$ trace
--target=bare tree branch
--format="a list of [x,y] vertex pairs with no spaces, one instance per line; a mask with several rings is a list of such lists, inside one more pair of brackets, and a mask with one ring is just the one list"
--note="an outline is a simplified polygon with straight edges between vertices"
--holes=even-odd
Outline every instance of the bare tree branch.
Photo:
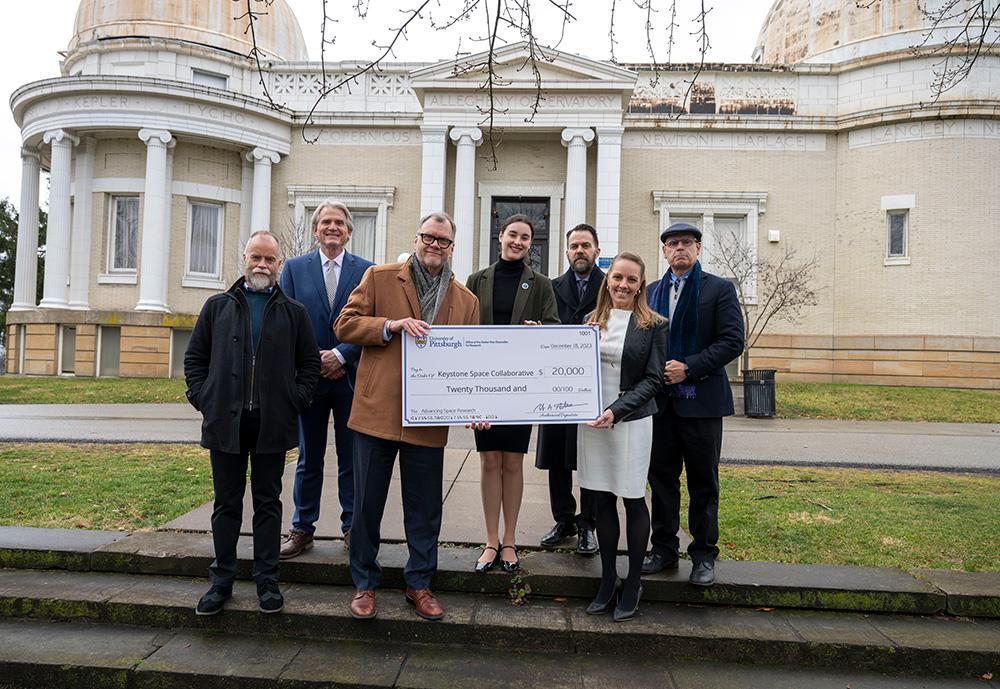
[[234,17],[235,21],[240,22],[246,20],[247,26],[244,30],[244,35],[249,34],[252,43],[252,47],[247,57],[255,61],[256,69],[260,84],[265,98],[274,109],[282,109],[283,105],[278,105],[271,97],[265,78],[261,59],[263,52],[259,47],[256,35],[256,25],[260,18],[268,14],[266,11],[253,11],[253,3],[256,2],[268,8],[272,5],[274,0],[233,0],[233,2],[240,3],[245,7],[245,11],[241,14]]
[[815,256],[807,260],[797,261],[797,250],[787,245],[776,259],[759,259],[753,249],[732,232],[720,240],[712,252],[712,259],[722,268],[721,272],[733,282],[742,308],[746,335],[741,362],[743,371],[749,369],[749,353],[774,320],[782,320],[790,324],[800,323],[806,308],[817,304],[820,287],[815,286],[815,278],[820,262]]
[[[394,49],[408,38],[408,32],[421,24],[435,31],[455,30],[474,19],[480,10],[485,21],[483,31],[462,35],[454,65],[453,75],[480,75],[486,104],[479,109],[490,145],[487,156],[492,170],[498,166],[497,146],[502,136],[497,116],[507,112],[498,106],[500,89],[513,85],[498,68],[497,59],[508,35],[514,34],[525,44],[525,56],[519,66],[511,65],[516,71],[527,70],[533,82],[534,96],[524,121],[532,122],[542,107],[544,95],[541,65],[554,59],[546,50],[558,47],[577,18],[573,10],[573,0],[544,0],[543,8],[556,12],[559,19],[557,36],[555,23],[547,16],[543,22],[547,33],[555,38],[543,44],[530,0],[412,0],[414,6],[400,10],[402,17],[398,26],[389,29],[390,39],[382,46],[374,39],[371,44],[380,51],[376,57],[341,74],[330,74],[327,50],[337,42],[333,29],[339,4],[330,0],[319,0],[322,5],[322,20],[320,28],[320,80],[318,92],[305,118],[302,135],[306,143],[316,143],[323,132],[309,128],[316,124],[316,114],[322,102],[340,89],[358,85],[366,74],[380,71],[384,63],[395,55]],[[664,63],[658,59],[656,16],[670,17],[665,27],[667,64],[672,60],[677,17],[677,0],[632,0],[632,4],[645,14],[646,46],[651,58],[655,84]],[[255,1],[268,8],[275,0],[234,0],[247,8],[240,18],[245,20],[255,48],[249,56],[255,60],[264,96],[273,107],[280,108],[270,97],[264,73],[265,66],[257,42],[255,25],[266,12],[253,11]],[[709,48],[707,17],[712,8],[701,0],[701,8],[696,18],[697,30],[691,33],[698,39],[700,56],[697,72],[687,81],[687,89],[674,116],[680,116],[706,63],[706,53]],[[615,18],[623,3],[610,0],[611,6],[609,35],[612,62],[616,61]],[[461,47],[463,40],[484,44],[483,55],[477,59],[462,58]],[[371,0],[352,0],[350,6],[358,17],[366,19],[372,6]],[[445,15],[440,19],[435,15],[440,12]]]
[[[936,103],[942,95],[966,80],[983,52],[995,50],[1000,42],[1000,4],[992,0],[946,0],[935,9],[929,9],[925,0],[918,0],[918,6],[922,15],[930,24],[921,43],[913,48],[914,54],[927,54],[940,57],[933,67],[933,78],[930,85],[932,96],[931,103]],[[957,29],[952,37],[945,35],[944,41],[927,50],[932,41],[949,31]]]
[[[331,86],[324,84],[317,98],[308,112],[303,129],[303,140],[309,143],[315,143],[320,138],[320,132],[310,139],[306,132],[306,126],[313,123],[316,110],[321,102],[328,96],[342,86],[350,82],[359,83],[359,77],[373,70],[377,70],[383,61],[393,54],[393,48],[401,38],[405,39],[407,27],[420,16],[432,0],[425,0],[415,9],[407,12],[407,17],[400,27],[396,28],[390,41],[387,46],[378,46],[373,40],[373,45],[383,50],[380,55],[360,68],[352,71],[340,78]],[[324,18],[324,28],[326,24],[326,18]],[[247,0],[248,4],[252,0]]]

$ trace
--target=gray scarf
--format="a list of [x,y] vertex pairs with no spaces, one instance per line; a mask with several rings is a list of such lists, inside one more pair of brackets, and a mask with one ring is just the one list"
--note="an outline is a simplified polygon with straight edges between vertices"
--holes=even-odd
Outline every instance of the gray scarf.
[[414,255],[410,264],[410,271],[414,281],[420,307],[420,318],[428,323],[433,323],[435,318],[448,290],[452,276],[452,271],[449,263],[445,261],[440,272],[437,276],[431,275]]

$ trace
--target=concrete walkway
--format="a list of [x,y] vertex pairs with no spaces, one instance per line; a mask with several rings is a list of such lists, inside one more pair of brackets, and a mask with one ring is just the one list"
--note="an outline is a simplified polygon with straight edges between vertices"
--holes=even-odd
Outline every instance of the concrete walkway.
[[[738,416],[725,419],[723,461],[848,466],[879,468],[917,468],[1000,473],[1000,425],[903,422],[843,421],[799,419],[752,419]],[[196,442],[200,436],[200,417],[190,406],[182,404],[136,404],[132,405],[0,405],[0,441],[165,442]],[[448,448],[467,449],[475,447],[472,433],[461,428],[452,429]]]

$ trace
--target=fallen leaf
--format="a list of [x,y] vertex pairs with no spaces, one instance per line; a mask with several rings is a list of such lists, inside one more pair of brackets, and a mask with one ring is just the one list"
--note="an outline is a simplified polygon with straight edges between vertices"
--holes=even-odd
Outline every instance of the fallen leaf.
[[987,672],[981,676],[981,678],[988,681],[993,679],[994,676],[992,672]]
[[64,497],[68,496],[68,492],[64,491],[63,491],[59,493],[59,497]]
[[566,602],[568,599],[564,597],[557,597],[553,598],[553,602],[558,602],[563,603],[561,602]]
[[771,607],[759,607],[755,609],[760,612],[771,612],[775,609]]

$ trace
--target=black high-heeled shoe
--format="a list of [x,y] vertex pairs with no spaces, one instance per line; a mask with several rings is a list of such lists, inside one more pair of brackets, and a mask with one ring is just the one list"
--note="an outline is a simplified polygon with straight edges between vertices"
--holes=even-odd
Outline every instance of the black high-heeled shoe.
[[[517,572],[520,568],[520,564],[519,559],[512,562],[503,559],[498,555],[502,569],[506,572],[511,573]],[[517,557],[517,550],[515,545],[501,545],[500,549],[500,553],[506,549],[512,549]]]
[[621,597],[619,597],[619,604],[614,610],[612,615],[615,622],[621,622],[633,619],[637,614],[642,595],[642,585],[639,584],[636,600],[634,607],[629,610],[621,607]]
[[602,601],[596,598],[587,606],[586,613],[590,615],[599,615],[606,614],[612,610],[616,600],[622,589],[624,583],[622,579],[617,577],[611,593],[606,600]]
[[483,549],[483,554],[485,554],[488,549],[494,551],[495,555],[493,559],[485,561],[477,560],[475,567],[475,572],[480,573],[485,573],[490,571],[496,564],[499,559],[499,550],[495,547],[487,545]]

